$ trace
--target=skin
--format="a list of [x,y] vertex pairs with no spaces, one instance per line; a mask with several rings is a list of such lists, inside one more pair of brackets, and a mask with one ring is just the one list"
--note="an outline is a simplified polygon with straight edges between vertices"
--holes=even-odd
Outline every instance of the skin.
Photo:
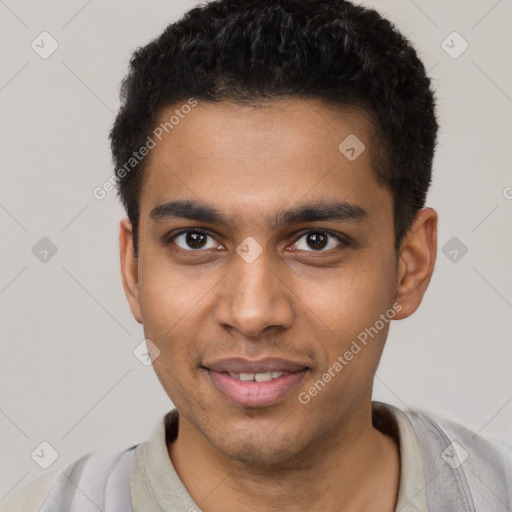
[[[309,389],[365,329],[397,302],[402,306],[394,319],[408,318],[419,306],[435,265],[437,214],[431,207],[421,210],[396,254],[394,246],[392,194],[375,179],[369,149],[372,143],[371,125],[364,112],[329,108],[315,100],[270,101],[256,108],[228,103],[200,103],[151,151],[140,196],[139,259],[135,259],[129,219],[120,222],[120,247],[123,284],[134,318],[143,325],[145,336],[161,350],[153,365],[160,382],[180,414],[178,438],[167,447],[173,465],[193,499],[205,511],[257,511],[394,510],[398,493],[400,463],[397,442],[372,427],[371,400],[373,379],[388,332],[389,322],[306,406],[298,401],[298,394]],[[230,402],[213,387],[201,363],[235,355],[253,359],[278,357],[310,365],[298,388],[277,403],[264,407],[241,407]],[[360,206],[367,214],[359,220],[303,222],[272,227],[274,213],[304,204],[328,200],[343,201]],[[211,204],[232,221],[228,226],[183,218],[150,219],[153,207],[180,198]],[[349,161],[337,147],[349,134],[356,134],[367,148],[355,161]],[[330,230],[350,238],[348,246],[330,237],[326,246],[318,249],[306,235],[319,229]],[[213,233],[197,246],[187,245],[186,235],[169,240],[181,228],[203,228]],[[263,252],[249,264],[235,250],[248,237],[254,238]],[[176,106],[162,112],[162,121],[169,118]]]

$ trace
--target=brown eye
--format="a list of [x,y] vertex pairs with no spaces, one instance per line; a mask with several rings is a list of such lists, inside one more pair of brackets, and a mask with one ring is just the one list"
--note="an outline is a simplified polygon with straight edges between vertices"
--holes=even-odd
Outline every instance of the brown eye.
[[[173,242],[179,247],[184,250],[188,250],[195,251],[207,249],[216,248],[218,245],[213,239],[209,233],[197,229],[195,230],[184,230],[172,237],[168,242]],[[208,238],[211,238],[210,246],[208,246]]]
[[[309,252],[326,252],[328,250],[347,245],[347,243],[339,236],[330,232],[322,230],[314,230],[306,233],[295,243],[295,247],[300,250],[303,250]],[[304,238],[304,243],[300,243]]]

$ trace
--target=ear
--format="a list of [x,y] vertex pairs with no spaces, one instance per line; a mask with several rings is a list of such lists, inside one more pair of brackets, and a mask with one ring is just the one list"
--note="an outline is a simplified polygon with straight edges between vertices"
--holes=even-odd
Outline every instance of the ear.
[[406,318],[416,311],[420,304],[431,279],[437,255],[437,223],[438,217],[436,211],[431,208],[425,208],[419,211],[413,224],[401,243],[398,261],[397,301],[403,308],[396,314],[395,319]]
[[137,259],[135,259],[132,232],[132,225],[128,218],[123,218],[120,223],[119,243],[120,249],[120,256],[121,272],[124,291],[127,298],[133,315],[137,322],[142,323],[141,312],[139,298],[138,275]]

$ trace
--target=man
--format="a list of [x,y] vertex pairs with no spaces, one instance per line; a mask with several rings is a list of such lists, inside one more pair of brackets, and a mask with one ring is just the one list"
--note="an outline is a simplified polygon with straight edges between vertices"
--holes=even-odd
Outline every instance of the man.
[[128,216],[119,226],[123,286],[135,319],[142,324],[155,372],[175,407],[160,421],[150,440],[120,452],[97,451],[25,489],[2,510],[77,511],[325,511],[499,511],[512,506],[512,453],[453,422],[371,401],[373,380],[392,320],[407,318],[419,307],[432,275],[436,257],[437,212],[425,206],[437,133],[433,94],[422,64],[408,41],[378,13],[340,0],[218,0],[192,10],[134,55],[122,89],[122,105],[110,135],[120,195]]

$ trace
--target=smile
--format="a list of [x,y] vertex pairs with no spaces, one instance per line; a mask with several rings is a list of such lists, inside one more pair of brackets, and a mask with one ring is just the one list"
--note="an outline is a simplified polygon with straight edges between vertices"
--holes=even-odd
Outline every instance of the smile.
[[254,408],[267,407],[283,401],[298,387],[309,369],[290,372],[272,371],[252,373],[220,372],[205,368],[209,382],[215,391],[219,393],[223,399],[227,399],[230,403],[243,408]]

